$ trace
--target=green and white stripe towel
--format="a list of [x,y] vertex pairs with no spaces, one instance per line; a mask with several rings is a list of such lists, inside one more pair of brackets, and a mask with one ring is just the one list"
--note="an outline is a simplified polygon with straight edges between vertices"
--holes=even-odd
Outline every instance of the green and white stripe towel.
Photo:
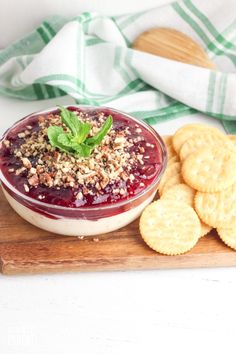
[[[229,133],[236,133],[236,100],[234,96],[236,92],[236,0],[213,0],[185,0],[139,13],[115,17],[108,17],[86,12],[72,19],[53,17],[46,20],[34,31],[22,39],[0,52],[0,94],[30,100],[44,99],[69,94],[80,104],[103,105],[113,107],[126,111],[141,119],[146,119],[150,124],[199,111],[221,120]],[[153,27],[171,27],[186,33],[204,47],[209,56],[216,64],[220,71],[214,71],[173,61],[130,49],[130,45],[139,34]]]

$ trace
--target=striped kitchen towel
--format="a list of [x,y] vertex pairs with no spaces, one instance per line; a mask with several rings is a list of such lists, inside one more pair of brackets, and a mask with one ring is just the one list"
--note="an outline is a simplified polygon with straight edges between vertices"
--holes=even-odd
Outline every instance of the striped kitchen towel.
[[[96,13],[83,13],[71,19],[53,17],[46,20],[34,31],[9,47],[0,51],[0,94],[28,100],[44,99],[68,94],[73,97],[78,104],[103,105],[124,110],[141,119],[146,119],[150,124],[199,111],[221,120],[229,133],[236,133],[236,100],[233,96],[236,92],[236,0],[210,0],[182,0],[143,12],[128,15],[113,17],[102,16]],[[204,47],[208,55],[216,64],[218,70],[214,71],[166,59],[131,49],[131,44],[138,35],[153,27],[165,27],[174,28],[187,34]]]

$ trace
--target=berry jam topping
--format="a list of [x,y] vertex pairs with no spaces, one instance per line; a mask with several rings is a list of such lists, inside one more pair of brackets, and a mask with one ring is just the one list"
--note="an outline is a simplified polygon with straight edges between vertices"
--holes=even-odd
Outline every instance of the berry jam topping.
[[89,157],[80,157],[64,152],[53,146],[49,142],[47,133],[48,127],[52,125],[62,127],[65,132],[69,130],[62,122],[59,111],[31,116],[21,121],[14,127],[7,132],[0,151],[0,167],[3,174],[10,183],[22,193],[34,199],[50,204],[67,207],[87,207],[113,204],[137,195],[149,186],[161,171],[163,163],[163,154],[155,136],[140,124],[123,114],[107,109],[80,109],[76,107],[69,107],[68,109],[75,112],[81,121],[90,123],[92,127],[89,137],[95,136],[110,114],[113,119],[113,125],[109,132],[104,138],[100,145],[96,146]]

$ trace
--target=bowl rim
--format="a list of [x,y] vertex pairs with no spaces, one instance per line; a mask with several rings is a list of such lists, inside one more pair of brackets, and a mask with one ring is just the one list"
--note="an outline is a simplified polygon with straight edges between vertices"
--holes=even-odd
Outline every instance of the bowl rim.
[[[26,195],[22,193],[13,186],[5,177],[2,172],[0,167],[0,182],[3,188],[5,184],[9,189],[11,191],[23,199],[33,204],[44,208],[57,210],[85,212],[88,211],[97,211],[104,210],[121,207],[121,206],[129,204],[143,196],[149,192],[160,180],[166,168],[167,162],[167,150],[164,141],[154,128],[144,121],[142,121],[124,112],[110,107],[104,106],[81,105],[75,104],[62,105],[67,108],[70,107],[89,109],[100,109],[98,110],[106,109],[110,110],[116,113],[121,114],[136,122],[142,126],[150,132],[156,139],[161,150],[162,156],[162,167],[159,173],[148,187],[136,195],[132,197],[122,201],[108,205],[101,206],[97,207],[96,206],[84,207],[66,207],[47,203],[37,200]],[[47,113],[52,112],[58,109],[58,107],[52,107],[47,109],[34,112],[18,120],[10,127],[4,132],[2,137],[0,140],[0,147],[7,135],[10,130],[16,127],[25,120],[33,116]]]

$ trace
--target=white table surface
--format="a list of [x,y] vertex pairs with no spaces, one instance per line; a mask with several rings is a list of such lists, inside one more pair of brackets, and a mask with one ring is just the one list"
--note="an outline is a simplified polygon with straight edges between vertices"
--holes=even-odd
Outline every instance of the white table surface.
[[[0,276],[0,354],[103,354],[180,353],[235,353],[235,322],[236,268],[216,268],[212,269],[141,271],[86,273],[71,273],[30,276]],[[45,16],[52,13],[65,13],[69,15],[75,10],[97,10],[106,13],[119,13],[136,10],[169,1],[167,0],[126,1],[122,0],[93,1],[57,0],[41,0],[36,7],[36,2],[31,0],[0,0],[0,34],[0,48],[31,28]],[[55,105],[54,100],[34,102],[26,102],[0,97],[0,135],[14,121],[31,112]],[[190,121],[201,121],[220,126],[217,121],[200,115],[195,115],[160,124],[156,127],[161,134],[173,133],[178,127]],[[71,99],[63,98],[55,103],[71,103]]]

